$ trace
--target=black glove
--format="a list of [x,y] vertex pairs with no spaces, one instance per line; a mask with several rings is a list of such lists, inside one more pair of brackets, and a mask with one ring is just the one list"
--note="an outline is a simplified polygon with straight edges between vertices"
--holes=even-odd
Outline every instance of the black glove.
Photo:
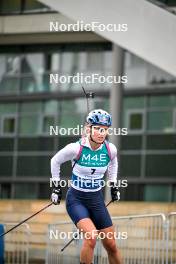
[[113,203],[115,201],[119,201],[120,199],[120,193],[116,183],[115,182],[111,182],[110,184],[111,188],[111,196]]
[[62,191],[60,185],[58,185],[58,187],[53,189],[51,196],[51,200],[55,205],[60,204],[60,203],[62,196]]

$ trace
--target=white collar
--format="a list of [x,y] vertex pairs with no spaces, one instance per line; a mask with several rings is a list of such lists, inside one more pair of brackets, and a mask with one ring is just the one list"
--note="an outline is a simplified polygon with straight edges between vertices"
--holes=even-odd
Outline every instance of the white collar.
[[100,149],[102,149],[103,145],[104,144],[99,145],[101,146],[95,150],[93,149],[92,148],[89,141],[88,137],[85,137],[81,138],[81,145],[85,146],[91,149],[92,150],[96,151]]

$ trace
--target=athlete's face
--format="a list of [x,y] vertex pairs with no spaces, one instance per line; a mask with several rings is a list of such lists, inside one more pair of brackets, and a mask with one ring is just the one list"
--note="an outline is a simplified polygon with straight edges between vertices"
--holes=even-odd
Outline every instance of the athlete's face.
[[108,128],[107,126],[99,125],[93,125],[95,126],[91,126],[90,130],[91,129],[90,133],[91,131],[91,136],[92,138],[95,142],[100,144],[100,143],[104,142],[105,139],[108,133]]

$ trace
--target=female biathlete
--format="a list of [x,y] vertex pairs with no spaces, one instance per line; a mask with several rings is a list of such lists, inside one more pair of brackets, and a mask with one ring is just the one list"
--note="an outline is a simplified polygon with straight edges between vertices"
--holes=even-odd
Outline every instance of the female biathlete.
[[[91,264],[93,260],[93,255],[97,235],[101,238],[104,247],[107,251],[110,264],[122,264],[122,260],[115,241],[115,231],[108,211],[105,205],[101,188],[104,183],[103,178],[107,169],[109,181],[108,182],[111,189],[111,196],[113,201],[119,200],[119,193],[117,185],[117,171],[118,167],[117,158],[117,149],[112,143],[108,143],[105,139],[112,122],[111,115],[106,112],[106,111],[99,109],[90,112],[86,119],[86,126],[87,136],[82,138],[77,142],[68,144],[55,155],[51,160],[51,171],[53,180],[60,180],[60,165],[68,160],[72,160],[72,173],[71,186],[68,190],[66,197],[66,208],[69,215],[74,223],[80,231],[84,233],[84,240],[80,256],[80,263],[85,264]],[[53,189],[51,196],[51,199],[54,204],[59,204],[63,193],[59,184],[58,187]]]

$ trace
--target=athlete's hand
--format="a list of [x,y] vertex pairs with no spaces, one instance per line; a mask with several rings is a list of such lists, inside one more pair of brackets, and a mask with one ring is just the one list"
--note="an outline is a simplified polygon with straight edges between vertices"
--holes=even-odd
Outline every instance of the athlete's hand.
[[113,203],[115,201],[119,201],[120,199],[120,192],[118,188],[119,187],[115,185],[117,184],[113,182],[112,181],[110,185],[111,187],[111,196]]
[[54,202],[52,203],[56,205],[60,204],[60,203],[62,196],[62,191],[60,186],[58,186],[58,187],[53,189],[51,196],[51,201]]

